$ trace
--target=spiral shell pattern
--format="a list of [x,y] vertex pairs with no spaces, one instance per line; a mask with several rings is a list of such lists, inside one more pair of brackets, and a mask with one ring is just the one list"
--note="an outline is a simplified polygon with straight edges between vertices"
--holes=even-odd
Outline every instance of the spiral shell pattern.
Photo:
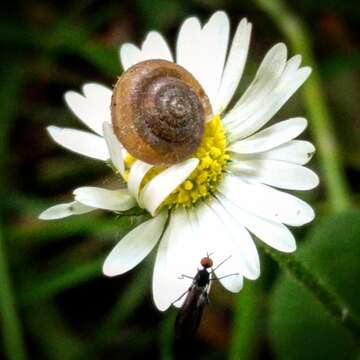
[[163,60],[148,60],[135,65],[122,75],[115,86],[112,99],[112,121],[115,133],[119,140],[131,155],[150,164],[165,166],[180,162],[190,157],[197,149],[203,136],[205,120],[211,115],[211,108],[208,98],[200,85],[194,77],[182,67],[174,63]]

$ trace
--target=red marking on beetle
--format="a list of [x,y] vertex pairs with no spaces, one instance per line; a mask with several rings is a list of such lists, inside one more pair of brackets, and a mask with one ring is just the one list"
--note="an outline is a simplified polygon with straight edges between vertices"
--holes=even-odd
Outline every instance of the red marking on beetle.
[[211,268],[213,265],[213,260],[208,256],[203,258],[202,258],[200,262],[200,263],[205,269],[207,268]]

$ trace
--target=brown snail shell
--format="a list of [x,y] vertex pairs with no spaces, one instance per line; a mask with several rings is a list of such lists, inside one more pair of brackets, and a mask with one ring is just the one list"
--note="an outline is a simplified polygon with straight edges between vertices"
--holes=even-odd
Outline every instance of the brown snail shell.
[[164,60],[146,60],[135,65],[122,74],[114,87],[111,106],[112,122],[115,134],[127,151],[134,157],[150,164],[159,165],[171,165],[182,161],[190,157],[196,150],[200,144],[203,134],[205,121],[212,113],[211,105],[207,96],[198,81],[186,70],[177,64]]

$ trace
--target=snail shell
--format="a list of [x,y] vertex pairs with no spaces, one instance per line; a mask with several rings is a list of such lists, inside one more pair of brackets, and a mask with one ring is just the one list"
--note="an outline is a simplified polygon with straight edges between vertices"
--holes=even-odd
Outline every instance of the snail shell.
[[196,150],[200,144],[203,134],[205,121],[212,113],[210,102],[198,81],[186,70],[177,64],[163,60],[149,60],[138,63],[126,71],[118,80],[113,91],[111,107],[112,121],[115,134],[119,140],[130,154],[134,157],[150,164],[159,165],[171,165],[182,161],[190,157]]

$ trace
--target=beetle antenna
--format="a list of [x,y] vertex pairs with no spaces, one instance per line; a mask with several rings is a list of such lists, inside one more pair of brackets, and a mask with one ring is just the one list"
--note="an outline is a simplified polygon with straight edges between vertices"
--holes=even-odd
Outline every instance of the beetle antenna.
[[214,254],[214,252],[208,253],[206,250],[207,257],[209,257]]
[[231,255],[230,255],[221,262],[214,268],[211,270],[211,274],[212,273],[217,269],[229,259],[233,256]]

